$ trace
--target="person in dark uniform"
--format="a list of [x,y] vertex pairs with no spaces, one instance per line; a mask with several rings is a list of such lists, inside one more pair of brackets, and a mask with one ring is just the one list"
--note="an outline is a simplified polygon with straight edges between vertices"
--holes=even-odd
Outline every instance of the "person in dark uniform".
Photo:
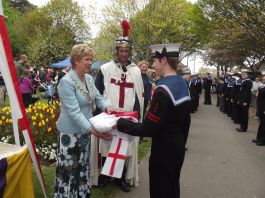
[[239,97],[240,89],[242,84],[242,80],[238,76],[234,76],[235,80],[235,82],[232,89],[231,104],[232,102],[232,117],[231,117],[234,123],[236,124],[240,124],[240,110],[238,102],[239,102]]
[[242,69],[241,72],[242,81],[242,85],[240,89],[239,95],[239,99],[238,103],[240,107],[240,128],[235,129],[239,132],[246,132],[248,128],[248,116],[249,108],[251,101],[251,94],[252,82],[250,78],[248,76],[248,70],[246,69]]
[[199,78],[198,74],[196,74],[196,82],[195,80],[196,92],[197,94],[195,100],[195,111],[196,111],[198,110],[200,97],[202,90],[202,81],[200,77]]
[[187,84],[188,85],[191,99],[190,106],[190,113],[194,113],[195,111],[195,88],[194,79],[191,78],[191,70],[189,68],[185,68],[181,70],[182,77],[183,77]]
[[190,117],[189,108],[190,98],[187,84],[181,75],[176,76],[176,67],[179,54],[176,48],[180,47],[175,44],[163,44],[151,46],[154,56],[154,67],[157,74],[163,78],[159,80],[152,99],[150,108],[142,124],[138,123],[134,123],[125,119],[119,119],[117,123],[117,129],[122,132],[135,136],[145,136],[152,137],[152,142],[151,153],[149,162],[150,198],[180,198],[180,193],[179,178],[185,155],[185,142],[186,142],[190,124]]
[[204,104],[206,105],[210,105],[212,104],[211,99],[211,90],[212,82],[212,78],[210,74],[211,73],[207,73],[205,79],[204,77],[204,82],[203,87],[205,90],[205,99]]
[[216,92],[217,100],[216,107],[220,107],[221,99],[222,93],[221,95],[222,85],[224,83],[222,78],[220,78],[217,83],[216,88]]
[[257,136],[255,140],[251,140],[258,146],[265,146],[265,71],[262,71],[262,85],[261,83],[259,90],[258,88],[257,104],[257,108],[259,108],[258,114],[260,121],[258,129]]
[[227,84],[226,95],[227,109],[227,113],[228,117],[231,117],[232,115],[232,105],[231,101],[232,95],[232,90],[234,82],[233,78],[232,77],[230,73],[229,75],[229,79]]

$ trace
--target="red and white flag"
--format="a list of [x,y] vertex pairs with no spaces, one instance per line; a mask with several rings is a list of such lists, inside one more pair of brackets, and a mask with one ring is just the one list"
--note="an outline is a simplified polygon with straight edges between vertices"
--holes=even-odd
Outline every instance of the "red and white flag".
[[25,141],[30,152],[31,158],[33,162],[34,167],[42,188],[45,198],[46,196],[45,186],[41,169],[35,146],[33,135],[29,122],[27,118],[26,113],[21,94],[19,88],[19,83],[14,63],[11,47],[9,40],[3,12],[2,0],[0,0],[0,70],[4,79],[7,91],[9,96],[12,116],[16,144],[19,145],[18,126],[19,125],[22,131]]
[[[127,152],[130,140],[132,140],[133,137],[129,135],[121,133],[116,128],[112,129],[111,129],[110,133],[113,134],[113,138],[111,144],[106,160],[102,169],[102,170],[101,174],[117,178],[121,178],[124,167]],[[108,115],[110,120],[113,119],[115,120],[115,126],[119,117],[120,117],[136,122],[138,122],[137,117],[138,119],[138,113],[136,112],[117,112],[110,115]],[[111,122],[102,122],[105,123],[113,123]],[[110,117],[114,115],[114,118]]]
[[121,178],[124,166],[126,155],[129,143],[129,140],[124,138],[118,137],[113,136],[113,137],[109,152],[102,170],[101,174],[117,178]]

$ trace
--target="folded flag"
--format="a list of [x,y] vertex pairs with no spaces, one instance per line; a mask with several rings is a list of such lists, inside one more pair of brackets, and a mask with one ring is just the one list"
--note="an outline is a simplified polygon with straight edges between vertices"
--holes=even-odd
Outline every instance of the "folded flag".
[[116,124],[119,118],[123,118],[131,120],[135,122],[138,122],[137,117],[138,119],[138,113],[136,112],[115,112],[111,114],[102,113],[90,119],[90,121],[96,131],[104,133],[109,133],[113,135],[113,137],[110,148],[104,166],[103,166],[101,174],[117,178],[121,178],[125,162],[126,155],[128,148],[129,142],[135,137],[120,132],[115,128],[113,128]]

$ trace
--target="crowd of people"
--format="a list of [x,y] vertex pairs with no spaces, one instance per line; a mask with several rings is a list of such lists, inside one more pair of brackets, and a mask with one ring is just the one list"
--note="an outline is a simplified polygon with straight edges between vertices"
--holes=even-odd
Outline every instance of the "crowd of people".
[[217,105],[224,114],[231,118],[234,123],[240,126],[235,130],[238,132],[247,132],[248,128],[249,112],[249,107],[251,106],[256,107],[256,111],[255,118],[259,118],[260,120],[256,139],[252,140],[257,146],[265,146],[265,142],[264,111],[264,105],[265,107],[264,98],[264,92],[265,74],[263,71],[261,80],[260,82],[260,77],[256,78],[254,82],[249,78],[249,70],[243,69],[238,73],[232,73],[228,72],[225,76],[221,77],[219,81],[216,86],[217,100]]
[[[185,155],[185,146],[188,135],[190,123],[190,97],[188,84],[182,76],[177,75],[176,71],[179,60],[179,46],[175,44],[169,45],[162,44],[152,48],[153,70],[149,70],[150,64],[144,60],[136,65],[132,60],[132,42],[124,35],[116,40],[115,49],[115,56],[113,60],[101,66],[95,80],[89,74],[94,56],[93,50],[86,45],[82,44],[73,46],[70,56],[72,68],[60,81],[58,88],[58,93],[61,104],[61,112],[57,126],[59,132],[58,139],[55,197],[90,197],[90,189],[92,185],[106,186],[110,181],[114,181],[122,191],[130,192],[131,186],[139,186],[138,163],[138,152],[139,136],[143,142],[145,137],[152,137],[151,155],[149,162],[150,190],[150,198],[172,197],[176,198],[180,197],[179,181],[180,173]],[[110,148],[112,136],[107,134],[96,131],[89,121],[90,118],[101,112],[111,113],[115,111],[129,112],[134,111],[138,112],[139,123],[134,123],[128,120],[120,118],[116,126],[119,131],[136,137],[130,141],[125,158],[125,165],[121,178],[111,178],[105,175],[101,175],[101,169],[108,155]],[[193,108],[198,108],[198,97],[200,93],[197,93]]]
[[[70,67],[63,68],[62,70],[53,70],[52,68],[48,68],[46,71],[42,66],[39,70],[36,66],[32,66],[29,61],[27,55],[23,54],[19,56],[19,60],[15,62],[15,66],[19,82],[19,86],[22,96],[23,101],[26,108],[31,104],[33,104],[40,99],[37,95],[37,91],[44,93],[40,96],[48,99],[48,102],[56,98],[58,98],[56,88],[59,83],[60,79],[69,71]],[[0,105],[2,106],[4,105],[6,93],[4,81],[0,75],[0,86],[2,86],[0,90],[0,101],[1,99]]]
[[[182,75],[177,75],[178,56],[167,51],[167,45],[160,45],[160,51],[156,46],[152,56],[154,62],[151,70],[149,62],[142,60],[137,65],[132,62],[131,57],[132,47],[127,37],[122,37],[116,40],[116,55],[114,60],[102,65],[95,78],[89,75],[95,52],[85,44],[73,46],[70,56],[72,68],[65,68],[60,71],[38,69],[30,66],[26,55],[21,55],[15,65],[19,79],[19,87],[21,91],[25,107],[27,107],[34,102],[32,96],[39,90],[43,90],[48,101],[55,99],[57,90],[62,107],[57,126],[59,132],[58,137],[58,145],[55,190],[55,197],[68,196],[76,197],[81,196],[90,197],[92,185],[103,187],[107,185],[110,181],[114,181],[123,192],[130,192],[132,186],[139,186],[138,163],[138,144],[145,141],[144,137],[152,137],[152,148],[149,162],[150,192],[151,198],[166,197],[178,198],[180,196],[179,179],[181,170],[187,149],[185,147],[188,137],[191,119],[190,114],[198,111],[200,97],[204,88],[204,105],[212,105],[211,94],[216,92],[217,98],[217,105],[221,111],[232,119],[235,124],[239,124],[238,132],[246,132],[248,128],[248,114],[250,106],[256,107],[255,117],[260,119],[256,140],[252,140],[257,146],[265,146],[265,71],[261,78],[257,78],[253,82],[249,77],[249,71],[244,69],[239,73],[228,73],[217,81],[208,73],[204,76],[192,75],[190,69],[186,67],[180,70]],[[117,123],[118,130],[131,135],[140,137],[130,142],[122,177],[114,179],[99,173],[107,157],[111,142],[113,136],[95,130],[89,121],[90,118],[101,112],[111,113],[115,111],[137,111],[141,123],[136,123],[120,118]],[[4,92],[4,83],[0,75],[0,93]],[[0,99],[4,101],[5,93]],[[91,152],[96,149],[96,154]]]
[[[150,198],[180,198],[179,178],[184,160],[191,119],[190,113],[198,111],[200,97],[204,88],[204,105],[212,105],[211,94],[213,90],[217,95],[217,105],[221,111],[231,118],[235,124],[239,124],[238,132],[246,132],[248,128],[248,115],[250,104],[257,108],[256,116],[260,121],[257,136],[253,141],[259,146],[265,146],[265,73],[262,73],[262,80],[257,79],[253,82],[249,78],[247,70],[241,70],[241,73],[232,74],[228,73],[215,82],[209,72],[203,77],[192,73],[188,67],[181,70],[182,75],[177,74],[179,59],[179,44],[160,44],[151,46],[153,63],[151,70],[149,62],[143,60],[136,64],[132,61],[132,42],[124,35],[116,40],[115,47],[115,56],[113,60],[101,66],[95,78],[89,74],[95,54],[93,50],[85,44],[74,45],[70,53],[71,69],[68,67],[58,71],[39,69],[31,66],[26,55],[21,55],[15,64],[19,81],[19,85],[25,107],[35,102],[32,96],[39,90],[43,91],[49,102],[57,97],[61,103],[61,112],[57,123],[58,135],[58,143],[54,197],[91,197],[91,186],[105,187],[112,180],[123,192],[130,192],[132,186],[139,186],[138,163],[138,144],[145,141],[144,137],[152,137],[152,143],[149,164]],[[102,112],[109,114],[117,111],[128,112],[136,111],[138,114],[139,124],[126,119],[120,118],[115,127],[121,132],[137,137],[130,141],[125,158],[125,166],[121,178],[113,178],[101,174],[101,169],[108,156],[112,139],[112,135],[95,130],[89,119]],[[2,106],[5,95],[4,83],[0,78],[0,101]]]

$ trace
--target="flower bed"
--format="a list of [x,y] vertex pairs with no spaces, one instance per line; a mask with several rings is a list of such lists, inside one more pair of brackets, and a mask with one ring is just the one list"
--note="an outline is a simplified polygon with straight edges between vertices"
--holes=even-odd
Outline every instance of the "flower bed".
[[[33,133],[37,151],[41,159],[50,162],[54,162],[56,157],[55,153],[57,146],[56,122],[59,116],[60,112],[60,101],[54,101],[49,104],[42,102],[38,102],[33,105],[30,105],[26,111]],[[0,141],[7,143],[14,143],[13,127],[12,124],[11,111],[10,107],[5,107],[0,110]],[[24,139],[20,133],[21,144],[24,144]]]

